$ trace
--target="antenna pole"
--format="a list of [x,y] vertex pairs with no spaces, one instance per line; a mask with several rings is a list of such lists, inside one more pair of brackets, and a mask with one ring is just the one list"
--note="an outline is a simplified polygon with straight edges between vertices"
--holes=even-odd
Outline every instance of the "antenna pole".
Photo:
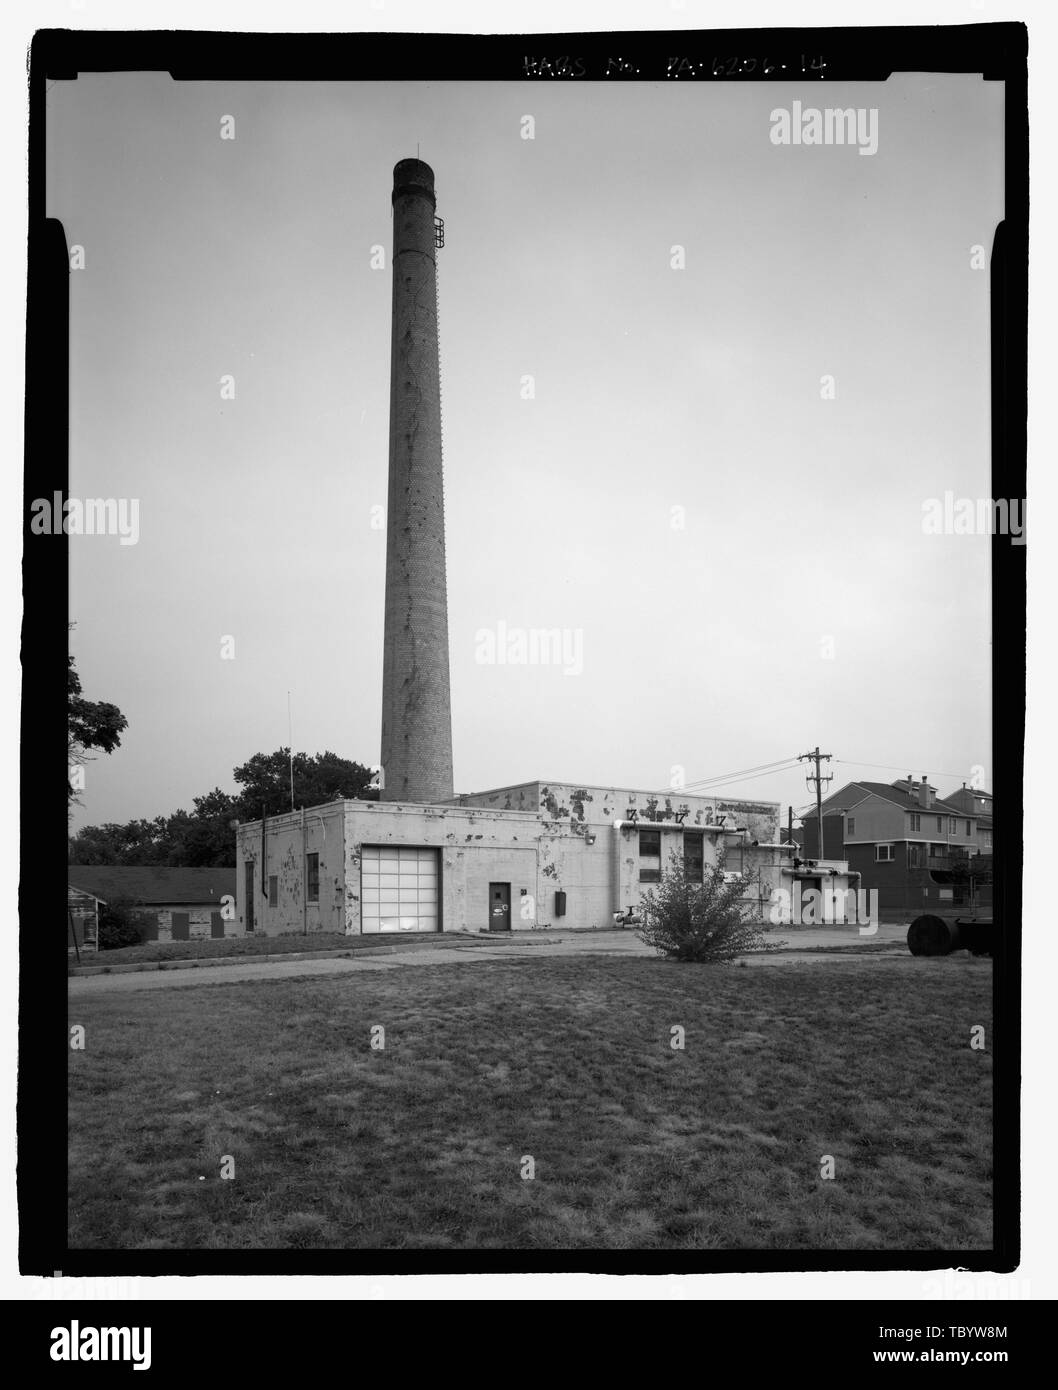
[[288,689],[288,708],[289,768],[290,802],[290,806],[292,813],[294,810],[294,783],[293,760],[292,720],[291,703],[291,693]]

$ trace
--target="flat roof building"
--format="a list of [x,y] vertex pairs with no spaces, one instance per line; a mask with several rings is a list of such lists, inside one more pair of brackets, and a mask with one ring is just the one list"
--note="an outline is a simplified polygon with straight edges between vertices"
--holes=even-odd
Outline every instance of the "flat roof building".
[[632,916],[676,849],[698,877],[724,850],[730,868],[753,872],[760,916],[794,851],[779,845],[779,804],[537,780],[431,803],[344,800],[239,826],[237,834],[238,929],[268,934],[333,932],[345,934],[611,927],[617,915]]

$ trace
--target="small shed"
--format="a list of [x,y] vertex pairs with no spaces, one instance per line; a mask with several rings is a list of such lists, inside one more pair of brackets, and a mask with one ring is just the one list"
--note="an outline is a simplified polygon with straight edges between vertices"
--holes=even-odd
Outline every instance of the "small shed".
[[123,902],[134,909],[142,922],[144,940],[175,941],[202,938],[218,938],[235,933],[235,868],[145,866],[69,865],[68,880],[71,890],[113,906]]
[[98,952],[99,905],[105,905],[105,901],[84,890],[68,884],[68,955],[74,955],[80,952]]

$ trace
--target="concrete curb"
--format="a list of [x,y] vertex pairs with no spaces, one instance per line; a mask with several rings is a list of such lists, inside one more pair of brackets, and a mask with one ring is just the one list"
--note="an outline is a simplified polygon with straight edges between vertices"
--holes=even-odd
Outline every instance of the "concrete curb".
[[308,951],[272,953],[259,955],[247,954],[179,960],[125,963],[120,963],[109,966],[75,966],[68,968],[68,977],[77,977],[221,967],[290,961],[351,958],[393,954],[412,951],[451,948],[463,948],[472,949],[478,946],[496,944],[496,939],[488,936],[474,937],[453,933],[438,940],[422,940],[413,942]]
[[[117,974],[227,967],[250,964],[267,964],[308,960],[348,959],[443,949],[469,949],[513,944],[547,946],[582,937],[628,936],[627,929],[568,929],[554,935],[549,931],[513,931],[501,933],[440,933],[436,936],[412,941],[395,941],[384,944],[262,954],[242,954],[220,957],[68,967],[68,977],[86,977]],[[785,945],[774,949],[774,954],[797,953],[880,954],[881,942],[846,942],[839,945],[807,947],[788,936]],[[897,942],[884,944],[895,947]]]

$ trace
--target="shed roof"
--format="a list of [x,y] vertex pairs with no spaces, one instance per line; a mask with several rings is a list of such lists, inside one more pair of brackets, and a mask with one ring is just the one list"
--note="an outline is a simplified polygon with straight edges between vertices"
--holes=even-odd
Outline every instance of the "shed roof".
[[68,884],[109,902],[124,899],[147,904],[159,903],[218,904],[223,895],[235,895],[236,873],[234,868],[142,866],[68,865]]

